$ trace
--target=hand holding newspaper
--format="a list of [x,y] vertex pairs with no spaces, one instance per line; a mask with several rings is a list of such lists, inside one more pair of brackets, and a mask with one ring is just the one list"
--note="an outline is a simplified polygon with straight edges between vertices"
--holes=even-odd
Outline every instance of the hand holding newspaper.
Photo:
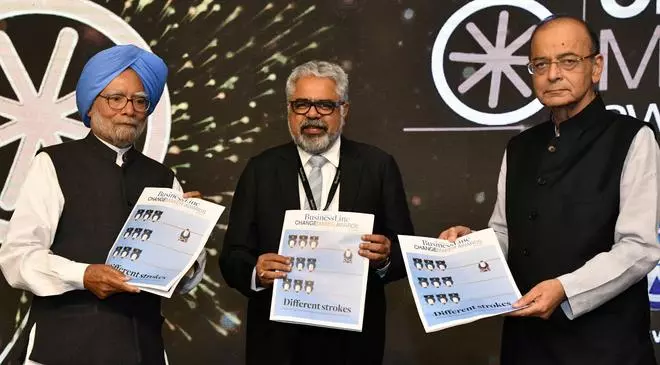
[[271,304],[270,319],[276,321],[356,331],[362,330],[368,273],[368,260],[358,254],[361,235],[372,233],[374,216],[370,214],[339,212],[286,210],[278,254],[291,258],[292,268],[285,279],[275,279]]
[[182,193],[172,189],[158,188],[145,188],[137,202],[108,254],[106,263],[130,277],[129,283],[145,291],[170,298],[179,282],[191,268],[202,251],[213,229],[225,207],[198,198],[184,199]]
[[398,235],[409,282],[420,318],[426,332],[432,332],[517,310],[511,306],[521,295],[512,277],[494,231],[489,228],[461,237],[454,242],[433,238]]

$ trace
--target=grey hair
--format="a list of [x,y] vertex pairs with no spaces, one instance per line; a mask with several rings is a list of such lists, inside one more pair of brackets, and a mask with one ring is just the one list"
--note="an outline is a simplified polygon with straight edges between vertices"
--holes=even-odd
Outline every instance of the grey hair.
[[329,62],[314,60],[295,67],[289,76],[286,83],[286,95],[288,99],[293,95],[297,81],[301,78],[311,76],[328,78],[334,81],[336,85],[336,92],[343,101],[348,101],[348,87],[349,85],[348,76],[344,70],[337,64]]

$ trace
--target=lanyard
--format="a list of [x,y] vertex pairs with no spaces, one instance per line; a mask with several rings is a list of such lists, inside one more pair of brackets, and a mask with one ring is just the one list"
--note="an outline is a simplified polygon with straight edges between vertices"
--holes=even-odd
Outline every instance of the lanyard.
[[[306,197],[311,210],[316,210],[318,209],[315,201],[305,172],[299,157],[298,160],[298,174],[302,182]],[[340,178],[340,165],[337,170],[331,186],[325,206],[323,210],[327,210],[335,195],[339,184]]]

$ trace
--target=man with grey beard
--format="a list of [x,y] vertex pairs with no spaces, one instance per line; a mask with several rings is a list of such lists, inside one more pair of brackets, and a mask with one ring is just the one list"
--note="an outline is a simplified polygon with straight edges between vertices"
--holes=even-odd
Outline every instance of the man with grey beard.
[[[248,297],[246,363],[251,364],[382,364],[385,335],[385,284],[403,277],[405,272],[397,238],[398,234],[412,235],[413,231],[401,176],[394,158],[378,148],[349,140],[341,135],[348,111],[348,77],[339,65],[321,61],[311,61],[295,68],[289,76],[286,86],[289,129],[293,142],[269,149],[249,161],[236,187],[219,265],[227,283]],[[274,279],[284,278],[290,269],[291,259],[277,254],[285,211],[294,209],[317,209],[375,214],[373,234],[363,236],[358,254],[369,259],[370,265],[362,333],[274,322],[268,320]]]
[[[103,262],[144,187],[171,187],[182,190],[170,169],[142,154],[134,146],[163,92],[168,70],[163,60],[151,53],[131,45],[112,47],[96,54],[85,65],[76,88],[76,102],[84,124],[92,129],[86,138],[48,147],[38,152],[27,175],[10,222],[5,240],[0,249],[0,268],[11,287],[29,291],[34,294],[30,312],[31,328],[25,364],[86,364],[165,364],[160,296],[142,292],[130,283],[129,277]],[[179,292],[189,291],[202,279],[206,258],[203,250],[192,271],[179,283]]]

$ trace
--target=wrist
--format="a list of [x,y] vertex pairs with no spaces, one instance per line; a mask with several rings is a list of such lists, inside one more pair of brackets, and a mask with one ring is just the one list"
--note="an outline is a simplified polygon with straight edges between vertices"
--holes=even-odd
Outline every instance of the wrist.
[[390,257],[391,256],[387,256],[386,258],[382,260],[375,263],[374,268],[377,269],[381,269],[388,265],[391,262]]

